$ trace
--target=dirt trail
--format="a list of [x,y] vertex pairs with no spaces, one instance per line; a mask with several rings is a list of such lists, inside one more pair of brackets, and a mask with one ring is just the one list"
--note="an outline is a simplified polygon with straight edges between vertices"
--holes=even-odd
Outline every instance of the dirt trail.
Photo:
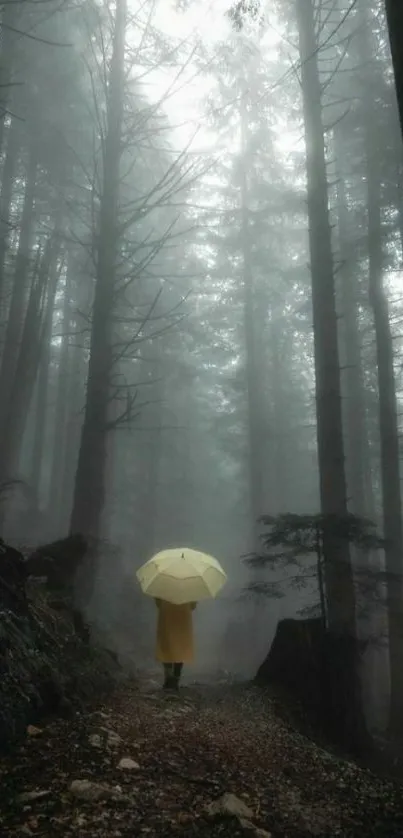
[[[280,721],[273,704],[255,688],[242,686],[195,686],[184,688],[179,697],[165,694],[150,680],[120,688],[106,703],[68,719],[50,721],[39,729],[29,728],[25,741],[14,753],[0,760],[0,835],[25,836],[132,838],[139,836],[198,836],[202,837],[254,835],[258,838],[307,838],[311,836],[374,836],[403,837],[403,790],[325,752]],[[223,811],[213,816],[206,807],[227,793],[237,796],[225,804]],[[235,806],[234,816],[227,810]]]

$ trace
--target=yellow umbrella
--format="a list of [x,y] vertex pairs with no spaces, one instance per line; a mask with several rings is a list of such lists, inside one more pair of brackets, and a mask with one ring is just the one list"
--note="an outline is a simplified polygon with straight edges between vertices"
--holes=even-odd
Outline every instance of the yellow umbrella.
[[181,604],[215,597],[226,581],[227,577],[219,562],[214,558],[204,553],[187,548],[176,548],[160,552],[144,564],[137,572],[137,577],[144,593],[156,599],[163,599],[174,604]]

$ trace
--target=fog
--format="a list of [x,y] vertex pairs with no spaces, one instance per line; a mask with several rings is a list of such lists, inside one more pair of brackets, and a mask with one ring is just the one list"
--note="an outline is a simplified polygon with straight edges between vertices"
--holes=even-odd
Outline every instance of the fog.
[[[76,594],[93,628],[132,670],[154,670],[155,606],[139,589],[134,572],[160,549],[185,545],[217,556],[229,578],[218,600],[199,605],[195,618],[197,655],[187,679],[214,677],[226,671],[236,678],[252,678],[269,650],[279,619],[320,614],[320,591],[314,570],[304,582],[280,562],[253,568],[245,558],[266,552],[262,516],[335,514],[368,517],[388,540],[389,550],[351,546],[353,575],[362,562],[370,575],[378,574],[381,593],[355,616],[357,633],[368,644],[360,666],[367,714],[374,729],[386,726],[391,658],[386,645],[386,591],[393,573],[400,614],[402,535],[400,483],[400,445],[402,406],[402,148],[383,4],[374,0],[324,0],[252,4],[185,0],[177,3],[93,0],[2,4],[0,163],[0,524],[3,537],[26,551],[78,531],[88,538],[95,571],[84,596],[78,581]],[[326,577],[329,622],[332,616],[332,579]],[[349,606],[338,602],[339,617]],[[310,553],[304,567],[315,568]]]

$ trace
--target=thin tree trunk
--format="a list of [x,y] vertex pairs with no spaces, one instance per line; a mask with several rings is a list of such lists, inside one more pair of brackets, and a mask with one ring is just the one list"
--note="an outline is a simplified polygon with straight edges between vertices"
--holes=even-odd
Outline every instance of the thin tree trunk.
[[8,2],[3,3],[1,9],[0,32],[0,155],[3,149],[3,145],[5,129],[5,121],[8,111],[11,97],[13,73],[15,61],[15,52],[21,36],[17,30],[18,19],[20,15],[24,3],[17,0],[8,0]]
[[12,295],[8,315],[5,342],[0,373],[0,437],[4,436],[4,425],[19,354],[20,341],[24,323],[24,316],[29,268],[32,231],[34,216],[34,202],[36,183],[37,163],[35,154],[32,150],[29,156],[25,188],[24,204],[22,212],[19,242],[12,288]]
[[60,485],[60,497],[59,508],[55,510],[52,525],[56,535],[64,534],[68,531],[71,519],[71,515],[74,492],[75,477],[77,468],[79,448],[82,428],[82,413],[85,396],[84,389],[82,385],[87,370],[81,347],[74,345],[69,347],[67,380],[65,382],[67,409],[66,422],[64,436],[61,442],[62,458],[61,466],[58,478]]
[[53,236],[46,245],[38,276],[33,279],[15,374],[6,411],[2,437],[0,441],[0,472],[7,478],[13,477],[18,466],[20,449],[24,434],[39,366],[41,350],[46,332],[46,304],[45,300],[46,288],[50,274],[51,280],[48,289],[48,302],[50,309],[53,305],[58,275],[55,264],[58,250],[58,244]]
[[72,532],[79,532],[97,537],[100,533],[102,512],[104,504],[110,382],[112,360],[111,331],[118,234],[118,221],[117,216],[120,180],[121,139],[123,115],[125,72],[125,39],[127,8],[127,0],[117,0],[113,41],[113,51],[110,68],[106,135],[104,145],[103,181],[97,245],[97,271],[94,301],[86,403],[77,470],[71,525]]
[[264,511],[262,507],[263,499],[262,450],[260,384],[258,380],[258,357],[255,327],[255,315],[254,284],[248,202],[247,153],[248,139],[247,108],[246,95],[242,94],[241,103],[241,240],[243,264],[244,318],[245,347],[246,361],[246,378],[248,405],[248,452],[251,538],[251,547],[254,552],[258,552],[261,546],[259,537],[261,530],[259,519]]
[[153,437],[150,444],[150,449],[148,471],[148,485],[146,515],[146,528],[145,549],[146,555],[150,556],[155,552],[156,546],[156,533],[158,514],[159,479],[162,455],[162,441],[161,410],[158,406],[155,416],[156,426],[152,433]]
[[50,346],[48,340],[48,336],[46,336],[40,362],[36,385],[36,393],[34,415],[34,431],[32,447],[32,455],[30,469],[30,484],[38,499],[38,506],[41,495],[43,461],[45,442],[45,437],[47,421],[49,378],[50,356]]
[[[352,223],[347,206],[345,190],[345,173],[343,169],[343,145],[336,128],[335,140],[337,187],[337,211],[339,250],[341,265],[339,274],[341,303],[341,315],[340,319],[342,342],[344,349],[342,382],[347,460],[347,481],[349,492],[349,510],[357,516],[368,517],[376,523],[370,450],[362,358],[362,346],[359,325],[357,253],[352,237]],[[368,588],[378,576],[382,569],[379,551],[371,551],[364,547],[355,547],[353,555],[353,560],[357,585],[357,613],[358,633],[365,643],[380,633],[380,619],[379,612],[368,599]],[[361,670],[366,709],[371,712],[376,703],[377,686],[376,673],[379,652],[370,641]]]
[[71,327],[71,275],[74,263],[69,262],[67,272],[66,284],[64,292],[62,323],[62,331],[63,335],[61,345],[58,369],[56,402],[53,435],[53,447],[49,488],[49,514],[51,522],[55,524],[55,535],[59,534],[58,525],[62,503],[62,492],[63,482],[61,478],[66,450],[67,417],[69,393],[68,388],[70,344],[69,334]]
[[[317,425],[321,507],[324,515],[347,516],[347,501],[342,424],[340,373],[335,296],[335,290],[324,142],[321,108],[321,94],[317,62],[317,47],[314,29],[312,0],[297,0],[297,12],[299,35],[307,165],[309,233],[311,264],[316,386]],[[355,600],[353,579],[348,544],[326,536],[324,554],[329,626],[337,632],[355,634]]]
[[348,513],[343,440],[340,372],[336,304],[324,137],[321,104],[321,91],[317,60],[317,47],[312,0],[297,0],[297,9],[306,149],[309,229],[313,312],[318,452],[321,510],[324,517],[323,551],[327,614],[327,651],[323,663],[323,678],[330,722],[340,741],[358,749],[366,745],[366,730],[358,672],[359,665],[355,615],[356,608],[354,581],[348,544],[336,535],[330,521],[335,517],[344,520]]
[[152,376],[157,380],[147,388],[148,397],[156,402],[148,414],[149,418],[150,429],[147,433],[147,444],[144,449],[145,459],[144,489],[141,493],[140,503],[141,519],[144,523],[141,535],[142,546],[140,556],[149,557],[154,553],[157,520],[158,484],[160,472],[162,451],[162,404],[163,394],[162,367],[160,355],[161,350],[158,344],[154,345],[151,341],[143,351],[146,358],[155,362],[151,365]]
[[358,309],[355,249],[349,233],[350,225],[347,208],[343,172],[341,163],[342,157],[342,145],[335,136],[337,184],[337,199],[338,233],[341,264],[340,273],[342,344],[344,348],[344,362],[343,377],[345,385],[345,414],[348,486],[349,490],[349,508],[355,514],[363,517],[368,514],[366,494],[365,461],[368,451],[364,386],[358,317]]
[[[403,530],[399,440],[393,346],[389,315],[388,298],[383,286],[383,240],[381,210],[381,177],[379,149],[373,141],[373,101],[368,82],[364,79],[363,105],[365,124],[365,145],[367,172],[368,213],[367,218],[369,273],[369,296],[374,318],[378,382],[383,524],[387,578],[387,598],[389,629],[390,703],[389,724],[391,734],[403,736],[402,706],[403,700],[403,578]],[[360,9],[360,59],[368,68],[372,58],[369,27],[366,4],[361,0]],[[391,27],[403,22],[402,13],[390,2],[389,10]],[[397,63],[397,82],[402,81]],[[395,55],[397,45],[394,41]]]
[[34,437],[33,442],[30,481],[38,499],[38,505],[41,495],[41,484],[48,414],[48,397],[51,356],[51,345],[54,309],[57,284],[56,254],[54,254],[54,264],[50,266],[54,277],[50,284],[46,305],[46,312],[41,351],[40,365],[37,380],[37,395],[34,419]]
[[396,208],[398,215],[398,225],[400,245],[400,267],[403,268],[403,166],[398,167],[396,183]]
[[7,136],[7,150],[4,165],[2,172],[0,202],[0,316],[3,317],[8,307],[6,301],[5,260],[8,247],[8,242],[11,223],[11,204],[17,161],[18,161],[20,131],[16,119],[12,119],[11,123]]
[[395,79],[396,92],[397,98],[402,136],[403,138],[403,43],[402,39],[403,27],[403,5],[401,0],[386,0],[385,4],[386,8],[386,13],[389,35],[392,57]]
[[272,393],[273,415],[272,424],[275,435],[275,443],[273,447],[273,466],[274,481],[272,485],[273,498],[275,505],[274,514],[286,513],[289,509],[289,471],[287,459],[287,434],[288,430],[286,398],[284,392],[284,380],[283,337],[280,333],[279,324],[274,313],[270,326],[270,377]]
[[369,283],[370,300],[374,317],[378,378],[380,439],[381,445],[381,472],[383,515],[383,528],[386,541],[385,549],[389,630],[389,652],[391,687],[390,710],[390,727],[393,733],[403,735],[403,725],[401,713],[403,698],[403,587],[402,583],[403,561],[403,536],[399,441],[392,339],[387,296],[383,287],[382,274],[383,257],[380,206],[380,179],[375,160],[378,149],[368,162],[368,227]]

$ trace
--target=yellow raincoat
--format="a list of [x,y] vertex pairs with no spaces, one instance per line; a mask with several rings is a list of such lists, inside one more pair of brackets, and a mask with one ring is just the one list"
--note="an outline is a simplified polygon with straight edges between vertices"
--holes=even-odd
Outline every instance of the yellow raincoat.
[[161,663],[190,663],[193,659],[193,627],[192,612],[195,607],[195,603],[188,603],[177,605],[157,598],[158,616],[156,657]]

